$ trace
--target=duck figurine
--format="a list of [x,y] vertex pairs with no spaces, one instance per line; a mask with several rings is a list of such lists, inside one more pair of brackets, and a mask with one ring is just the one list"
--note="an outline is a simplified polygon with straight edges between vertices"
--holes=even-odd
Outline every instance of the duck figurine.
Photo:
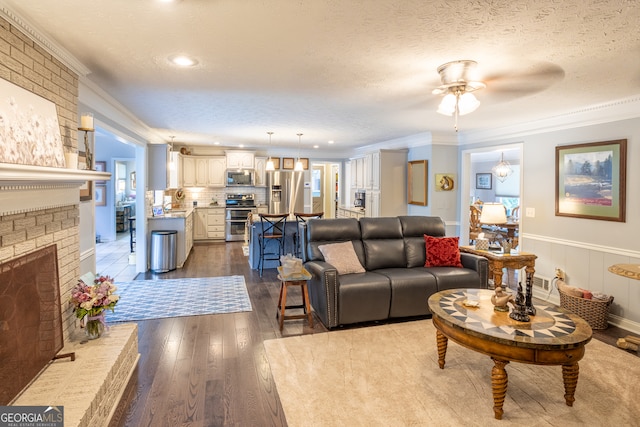
[[515,300],[512,294],[506,292],[501,286],[497,286],[494,293],[491,297],[491,301],[494,306],[494,311],[507,312],[509,311],[508,303],[510,302],[513,304]]

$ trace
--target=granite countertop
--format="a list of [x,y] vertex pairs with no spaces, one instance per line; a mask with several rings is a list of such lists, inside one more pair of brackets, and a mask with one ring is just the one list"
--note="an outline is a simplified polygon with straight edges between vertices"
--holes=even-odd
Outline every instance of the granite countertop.
[[194,209],[193,207],[189,207],[184,209],[173,209],[167,212],[162,216],[149,216],[148,219],[153,220],[172,219],[176,219],[185,218],[192,214]]

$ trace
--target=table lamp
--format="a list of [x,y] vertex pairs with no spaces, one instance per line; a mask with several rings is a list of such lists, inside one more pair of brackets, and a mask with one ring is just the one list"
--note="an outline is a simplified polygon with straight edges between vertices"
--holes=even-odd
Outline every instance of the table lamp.
[[482,210],[480,218],[480,222],[484,224],[491,225],[497,225],[507,223],[506,210],[503,204],[499,203],[486,203],[482,205]]

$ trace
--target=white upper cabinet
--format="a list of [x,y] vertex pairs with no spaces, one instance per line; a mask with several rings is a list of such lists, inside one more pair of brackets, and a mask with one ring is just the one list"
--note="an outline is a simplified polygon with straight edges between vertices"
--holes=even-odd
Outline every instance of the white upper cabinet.
[[208,185],[209,159],[207,158],[196,158],[195,164],[196,170],[196,186],[200,187],[204,187]]
[[226,167],[229,169],[254,169],[254,153],[246,151],[228,151],[226,154]]
[[226,184],[225,180],[226,176],[226,159],[223,155],[209,158],[208,165],[208,185],[214,187],[224,187]]
[[186,187],[192,187],[196,186],[196,159],[191,156],[182,156],[182,185]]
[[266,167],[267,157],[255,157],[255,187],[262,187],[266,186]]

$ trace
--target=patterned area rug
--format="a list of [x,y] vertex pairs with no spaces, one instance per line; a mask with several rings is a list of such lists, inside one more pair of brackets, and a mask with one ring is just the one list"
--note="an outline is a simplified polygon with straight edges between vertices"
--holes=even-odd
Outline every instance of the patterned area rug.
[[105,312],[106,321],[110,323],[173,317],[253,311],[243,276],[224,276],[222,277],[193,278],[154,280],[142,280],[116,283],[117,289],[116,293],[121,297],[115,308],[115,314],[109,311]]

